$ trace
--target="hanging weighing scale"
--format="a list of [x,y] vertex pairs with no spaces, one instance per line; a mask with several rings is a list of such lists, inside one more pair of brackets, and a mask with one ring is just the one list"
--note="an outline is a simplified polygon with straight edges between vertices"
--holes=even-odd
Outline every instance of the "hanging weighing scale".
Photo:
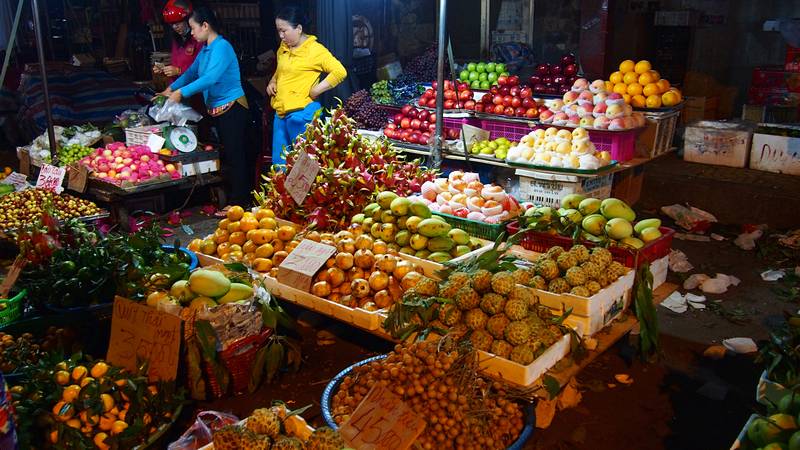
[[194,151],[197,147],[198,143],[196,133],[188,127],[182,126],[169,126],[164,129],[163,133],[166,148],[176,150],[182,153],[188,153]]

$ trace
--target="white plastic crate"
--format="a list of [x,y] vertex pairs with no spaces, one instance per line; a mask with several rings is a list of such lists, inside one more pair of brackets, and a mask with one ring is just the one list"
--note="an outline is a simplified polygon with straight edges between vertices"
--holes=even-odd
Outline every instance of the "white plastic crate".
[[162,137],[163,131],[163,127],[156,125],[150,125],[141,127],[125,128],[126,144],[127,146],[140,145],[147,145],[150,134],[156,134]]
[[214,160],[201,161],[190,163],[181,163],[180,168],[182,176],[194,176],[200,174],[213,173],[220,170],[220,160],[216,159]]
[[515,174],[519,176],[519,184],[520,200],[524,202],[531,202],[536,205],[560,207],[560,199],[570,194],[579,194],[600,199],[608,198],[611,194],[613,174],[602,175],[593,177],[581,177],[572,175],[517,169]]

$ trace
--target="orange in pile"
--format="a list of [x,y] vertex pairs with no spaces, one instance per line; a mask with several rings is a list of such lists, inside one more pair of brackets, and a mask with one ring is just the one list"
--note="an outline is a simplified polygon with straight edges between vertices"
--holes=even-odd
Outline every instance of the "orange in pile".
[[226,218],[220,221],[215,232],[204,239],[195,239],[187,246],[190,250],[211,256],[216,256],[227,262],[241,262],[262,273],[268,273],[278,266],[299,243],[296,239],[297,231],[293,225],[279,225],[274,213],[271,209],[259,209],[254,212],[246,211],[240,206],[233,206],[228,210]]
[[675,106],[683,100],[680,90],[671,86],[668,80],[661,78],[659,72],[652,69],[651,63],[646,60],[635,62],[631,60],[626,60],[620,63],[619,70],[610,74],[607,86],[612,91],[622,95],[627,103],[639,108],[655,108]]

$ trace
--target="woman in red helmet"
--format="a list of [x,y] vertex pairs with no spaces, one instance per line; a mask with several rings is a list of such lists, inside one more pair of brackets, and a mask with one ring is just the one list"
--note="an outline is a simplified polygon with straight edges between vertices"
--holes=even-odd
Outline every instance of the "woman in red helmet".
[[168,77],[173,81],[187,70],[191,65],[202,48],[204,44],[197,41],[191,34],[191,30],[188,24],[188,20],[193,10],[192,3],[188,0],[168,0],[162,12],[164,22],[170,25],[174,32],[171,51],[171,64],[167,66],[155,66],[152,71],[157,74],[160,73]]

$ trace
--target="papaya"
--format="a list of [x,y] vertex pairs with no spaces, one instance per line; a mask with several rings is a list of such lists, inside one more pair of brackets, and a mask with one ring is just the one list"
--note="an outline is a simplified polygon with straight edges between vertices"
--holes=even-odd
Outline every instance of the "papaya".
[[448,233],[448,237],[452,239],[457,245],[466,245],[470,243],[470,238],[468,234],[463,230],[456,228],[452,228]]
[[427,249],[433,252],[448,252],[455,246],[455,242],[450,238],[446,236],[440,236],[429,239],[427,246]]
[[431,237],[446,236],[450,230],[451,226],[445,222],[434,218],[426,219],[419,223],[418,229],[420,234],[427,237]]
[[409,213],[415,216],[420,216],[423,220],[431,217],[431,212],[427,205],[426,205],[420,201],[413,201],[409,206]]
[[427,259],[439,263],[443,263],[449,261],[451,258],[450,254],[446,252],[433,252],[428,255]]

